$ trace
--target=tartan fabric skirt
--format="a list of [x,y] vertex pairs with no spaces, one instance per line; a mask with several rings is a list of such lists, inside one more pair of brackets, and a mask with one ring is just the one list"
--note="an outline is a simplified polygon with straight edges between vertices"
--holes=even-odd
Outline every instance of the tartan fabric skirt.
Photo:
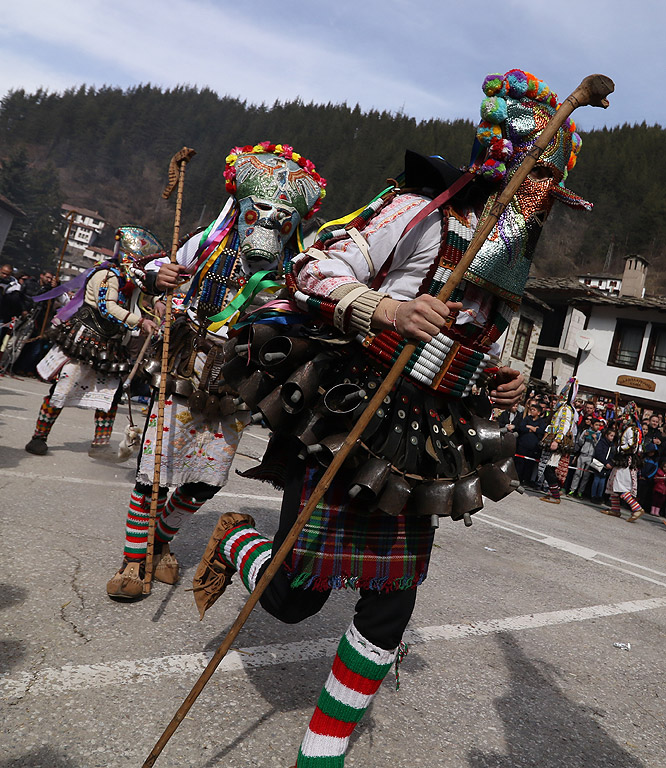
[[[336,477],[318,505],[300,535],[293,549],[289,571],[292,586],[320,590],[337,589],[345,587],[360,588],[382,591],[411,589],[422,583],[426,578],[434,534],[429,517],[399,515],[394,517],[381,513],[370,513],[350,501],[347,493],[348,483]],[[299,514],[304,507],[323,473],[321,468],[307,466],[300,498]]]

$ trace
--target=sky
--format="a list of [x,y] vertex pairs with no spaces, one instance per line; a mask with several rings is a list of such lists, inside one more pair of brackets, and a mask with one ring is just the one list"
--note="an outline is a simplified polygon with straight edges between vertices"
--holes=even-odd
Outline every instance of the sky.
[[563,101],[587,74],[602,73],[616,82],[609,109],[582,107],[573,117],[582,130],[631,123],[666,124],[666,100],[662,94],[666,61],[663,31],[666,20],[666,4],[661,0],[547,0],[487,2],[476,0],[300,0],[232,2],[228,0],[16,0],[3,3],[0,18],[0,98],[13,89],[60,91],[80,85],[130,87],[147,83],[167,87],[182,85],[203,87],[257,104],[301,98],[305,102],[359,104],[361,108],[402,112],[419,120],[464,118],[477,120],[485,75],[520,67],[545,81]]

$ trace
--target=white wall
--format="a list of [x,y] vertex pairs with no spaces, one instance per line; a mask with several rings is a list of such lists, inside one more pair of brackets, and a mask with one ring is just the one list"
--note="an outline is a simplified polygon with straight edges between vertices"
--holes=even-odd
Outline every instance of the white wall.
[[[658,323],[665,323],[666,315],[654,311],[596,305],[592,308],[586,332],[593,338],[594,344],[590,352],[582,352],[577,374],[579,385],[612,393],[617,392],[629,399],[637,398],[662,403],[666,401],[666,376],[660,375],[642,370],[643,364],[652,326],[652,320]],[[647,322],[639,359],[636,370],[611,366],[607,363],[615,330],[617,318]],[[617,376],[633,376],[655,382],[656,388],[654,392],[617,385]]]

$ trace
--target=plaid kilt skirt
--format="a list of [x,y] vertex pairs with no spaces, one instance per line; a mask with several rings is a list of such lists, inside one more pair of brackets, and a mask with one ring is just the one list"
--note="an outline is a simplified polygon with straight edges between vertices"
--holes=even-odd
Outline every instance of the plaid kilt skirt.
[[[422,583],[426,578],[434,534],[429,517],[399,515],[394,517],[381,513],[369,513],[349,499],[347,492],[348,484],[335,478],[317,506],[294,546],[289,571],[292,586],[321,590],[349,587],[382,591],[411,589]],[[304,507],[324,471],[320,468],[307,466],[301,493],[299,513]]]

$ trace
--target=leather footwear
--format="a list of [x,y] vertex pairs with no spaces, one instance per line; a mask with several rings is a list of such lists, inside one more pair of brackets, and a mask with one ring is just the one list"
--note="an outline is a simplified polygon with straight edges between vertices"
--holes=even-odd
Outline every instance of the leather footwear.
[[235,569],[228,565],[219,558],[219,544],[232,528],[245,524],[255,527],[255,521],[250,515],[237,513],[225,513],[220,516],[213,533],[207,544],[204,554],[193,579],[193,589],[195,601],[202,621],[205,613],[223,593],[230,582]]
[[560,503],[560,499],[556,499],[550,496],[545,496],[538,499],[541,501],[547,502],[549,503],[558,504]]
[[48,449],[46,440],[45,439],[33,437],[25,446],[25,450],[30,453],[36,455],[45,455]]
[[175,556],[170,551],[168,543],[162,543],[160,552],[155,552],[153,557],[154,569],[153,575],[155,580],[170,585],[177,583],[179,576],[179,564]]
[[107,584],[107,594],[113,598],[127,600],[136,600],[141,598],[143,594],[144,561],[124,561],[123,566],[116,573]]
[[646,510],[642,509],[639,511],[634,513],[628,518],[626,522],[633,523],[637,521],[645,512],[645,511]]

